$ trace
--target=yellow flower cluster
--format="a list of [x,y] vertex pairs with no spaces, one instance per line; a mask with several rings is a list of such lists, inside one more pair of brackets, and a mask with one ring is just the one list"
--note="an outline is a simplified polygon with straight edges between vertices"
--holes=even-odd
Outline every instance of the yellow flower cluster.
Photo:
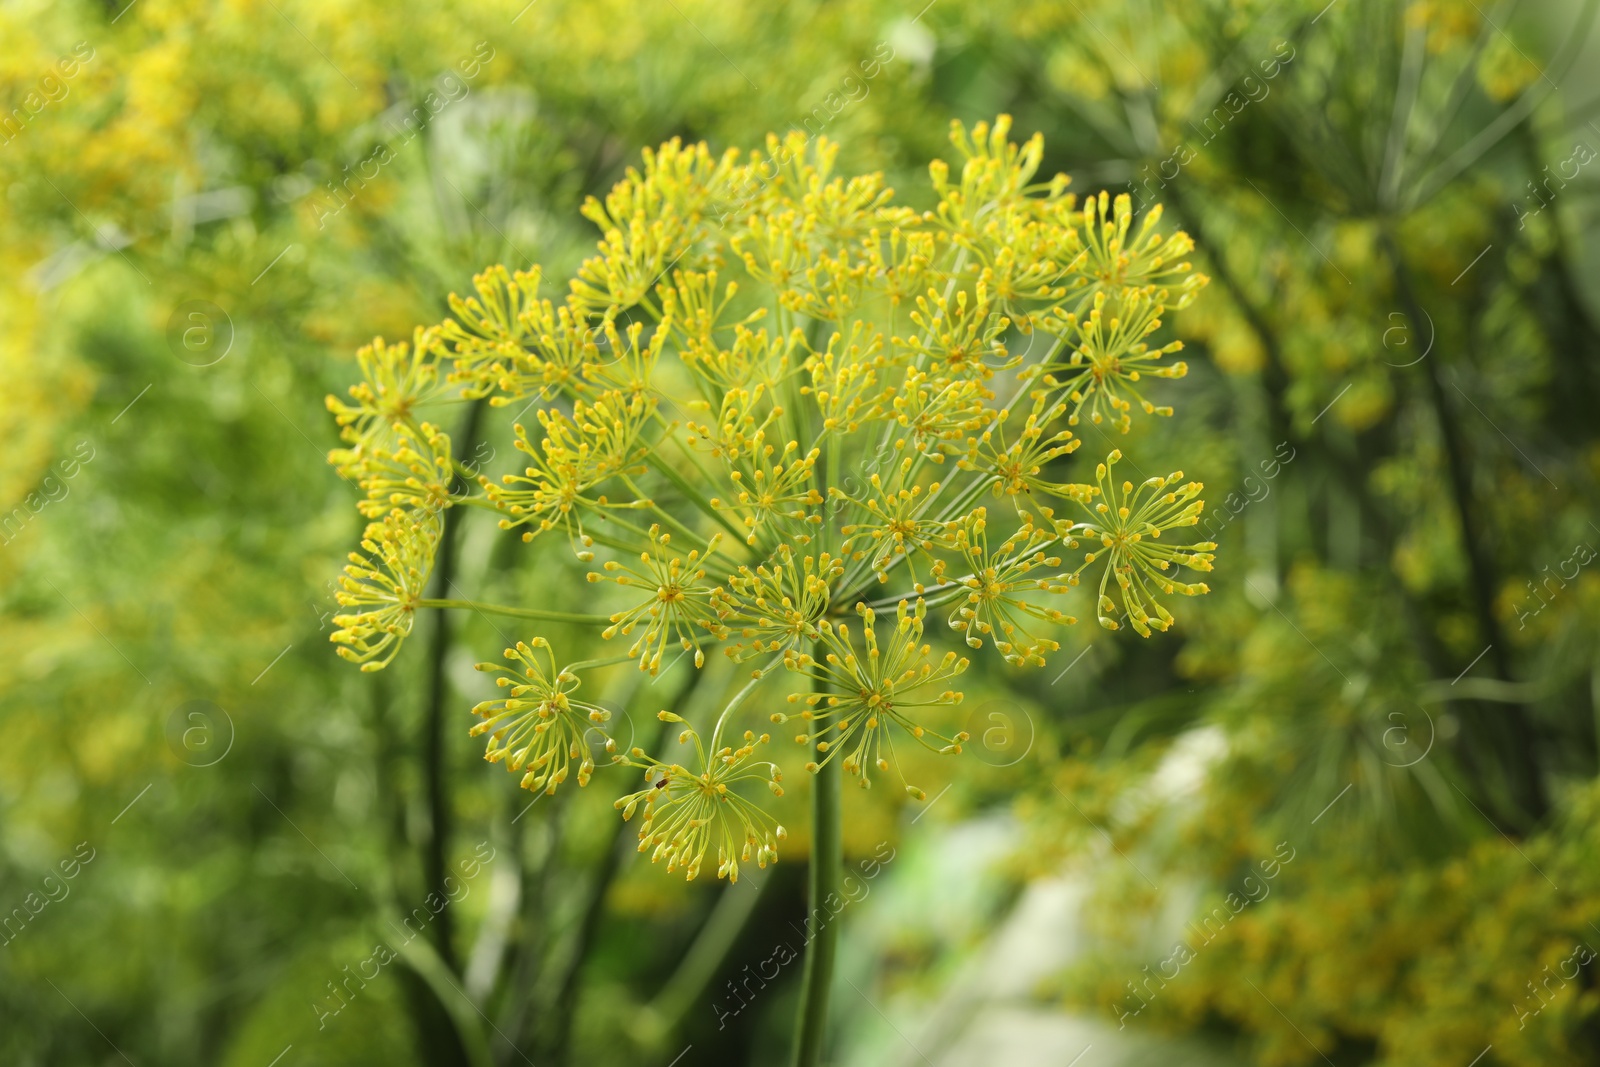
[[[586,785],[595,766],[589,753],[588,730],[602,728],[611,716],[607,710],[571,696],[581,682],[572,667],[558,669],[548,640],[536,636],[531,644],[523,643],[505,651],[506,658],[518,664],[521,670],[485,663],[475,665],[479,671],[501,672],[495,684],[509,690],[509,697],[479,703],[472,711],[484,720],[470,730],[471,737],[490,733],[486,756],[490,762],[504,762],[511,772],[527,769],[521,784],[531,790],[552,793],[567,779],[572,763],[577,763],[577,784]],[[545,651],[545,663],[541,663],[533,650],[537,648]],[[606,737],[607,753],[615,751],[615,743]]]
[[335,598],[342,607],[363,609],[333,617],[338,628],[331,637],[340,656],[360,664],[363,671],[381,670],[392,660],[414,625],[416,612],[425,593],[441,531],[438,513],[430,510],[407,511],[397,508],[367,526],[361,545],[367,555],[351,552]]
[[[715,735],[709,753],[696,732],[687,726],[679,735],[679,744],[693,741],[702,770],[697,773],[681,765],[665,763],[636,748],[630,752],[636,766],[644,768],[647,786],[614,802],[627,821],[642,804],[644,811],[638,851],[653,849],[652,860],[666,859],[668,872],[683,868],[686,880],[694,880],[712,843],[717,844],[717,876],[737,882],[739,863],[755,860],[761,869],[776,859],[776,844],[788,835],[770,814],[732,788],[742,781],[762,780],[773,794],[782,797],[781,772],[774,762],[753,760],[758,746],[767,744],[771,737],[745,730],[740,747],[719,746]],[[658,714],[665,721],[683,722],[680,716],[664,711]]]
[[[1187,305],[1207,281],[1186,263],[1188,237],[1158,232],[1159,209],[1135,223],[1128,198],[1100,195],[1079,206],[1062,175],[1041,182],[1042,138],[1014,144],[1008,117],[952,132],[958,163],[930,165],[936,207],[924,213],[896,204],[881,175],[835,176],[836,144],[769,137],[765,151],[714,155],[703,145],[665,144],[585,212],[603,236],[560,302],[541,294],[541,272],[494,268],[475,278],[476,296],[450,298],[454,318],[399,345],[369,345],[348,402],[329,400],[348,443],[332,460],[367,492],[368,556],[352,563],[344,651],[373,669],[387,663],[410,627],[442,509],[463,502],[493,509],[527,541],[559,529],[602,591],[601,639],[630,638],[627,656],[653,675],[688,654],[697,670],[716,646],[737,662],[764,660],[737,702],[779,667],[811,681],[798,717],[814,770],[839,757],[863,786],[895,765],[895,732],[939,752],[958,753],[965,738],[924,721],[962,698],[949,684],[969,663],[936,642],[993,648],[1014,667],[1044,665],[1086,568],[1102,567],[1094,608],[1102,625],[1147,635],[1174,622],[1163,597],[1207,592],[1175,577],[1179,568],[1210,570],[1213,544],[1172,544],[1172,531],[1197,523],[1199,485],[1174,476],[1117,486],[1112,452],[1091,486],[1066,479],[1080,417],[1127,432],[1136,414],[1170,415],[1159,384],[1186,369],[1163,359],[1182,346],[1154,341],[1168,310]],[[619,758],[648,769],[653,784],[620,806],[646,809],[644,844],[692,877],[715,842],[719,874],[734,877],[739,859],[770,860],[776,831],[731,785],[773,766],[750,763],[759,740],[720,746],[726,711],[696,773],[637,753]],[[575,675],[532,667],[529,645],[508,653],[522,672],[511,699],[478,706],[493,758],[527,771],[525,785],[552,790],[576,762],[581,785],[591,768],[583,735],[604,725],[598,709],[568,701]],[[423,410],[454,396],[535,409],[537,429],[514,427],[521,470],[468,478]]]

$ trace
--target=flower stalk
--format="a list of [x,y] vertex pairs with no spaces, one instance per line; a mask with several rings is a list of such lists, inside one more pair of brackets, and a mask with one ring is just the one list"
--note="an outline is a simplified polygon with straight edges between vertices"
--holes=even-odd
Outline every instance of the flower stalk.
[[[803,966],[801,998],[791,1061],[793,1067],[816,1067],[821,1061],[826,1034],[832,984],[837,953],[839,933],[838,924],[832,921],[828,903],[830,897],[838,901],[843,877],[842,782],[839,760],[827,760],[813,775],[811,801],[812,844],[807,886],[809,940]],[[815,684],[816,692],[823,692],[824,683],[819,679]],[[819,640],[816,654],[822,655]]]
[[462,599],[424,598],[417,600],[415,606],[419,608],[456,609],[523,619],[596,625],[603,625],[609,621],[609,616],[493,604]]

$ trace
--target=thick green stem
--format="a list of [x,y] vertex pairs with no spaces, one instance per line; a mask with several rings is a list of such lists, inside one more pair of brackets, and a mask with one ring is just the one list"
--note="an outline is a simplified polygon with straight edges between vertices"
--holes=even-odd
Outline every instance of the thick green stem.
[[837,898],[842,878],[843,860],[840,761],[832,758],[823,763],[812,780],[812,845],[808,879],[808,930],[810,938],[804,965],[802,992],[792,1062],[795,1067],[814,1067],[821,1062],[839,931],[826,902],[830,896]]
[[[427,831],[422,850],[423,879],[430,894],[447,895],[447,862],[453,825],[443,724],[449,698],[446,661],[453,639],[447,615],[436,616],[429,642],[426,672],[424,713],[418,747],[421,760],[428,812]],[[446,513],[433,578],[434,591],[447,594],[453,586],[463,512],[453,508]],[[446,909],[431,927],[439,962],[451,973],[460,973],[453,942],[454,916]],[[486,404],[480,400],[469,406],[457,443],[467,450],[474,449]]]
[[[577,925],[570,954],[563,965],[557,983],[557,991],[548,1014],[550,1028],[549,1059],[556,1064],[569,1063],[572,1025],[577,1010],[579,995],[579,981],[583,967],[589,962],[589,950],[599,929],[611,887],[623,864],[624,857],[635,850],[627,840],[626,828],[630,825],[619,818],[614,820],[613,837],[604,850],[587,894],[587,902]],[[705,676],[704,670],[692,669],[686,681],[673,698],[668,710],[680,714],[684,712]],[[654,736],[641,745],[650,753],[659,752],[668,733],[668,722],[656,719]]]

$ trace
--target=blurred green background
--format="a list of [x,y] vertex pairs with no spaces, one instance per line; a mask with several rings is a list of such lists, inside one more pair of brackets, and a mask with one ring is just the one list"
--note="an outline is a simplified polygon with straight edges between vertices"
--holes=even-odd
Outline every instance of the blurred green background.
[[[1600,91],[1592,0],[1024,0],[757,4],[736,0],[461,3],[107,1],[0,5],[0,876],[0,1064],[768,1064],[785,1059],[798,967],[759,977],[803,913],[804,839],[763,880],[685,885],[632,860],[609,780],[533,806],[465,734],[485,682],[470,669],[506,642],[481,618],[432,619],[389,672],[360,676],[332,655],[332,585],[360,522],[324,455],[338,440],[322,399],[352,381],[355,347],[446,316],[445,297],[493,262],[565,278],[598,236],[576,209],[666,137],[746,147],[794,127],[842,141],[844,170],[882,169],[914,205],[949,125],[1009,111],[1080,191],[1129,192],[1193,234],[1211,289],[1178,320],[1192,366],[1183,417],[1136,431],[1141,452],[1204,481],[1220,567],[1165,642],[1112,634],[1071,650],[1066,671],[989,671],[972,684],[969,753],[928,766],[929,806],[849,800],[847,859],[866,887],[846,918],[832,1061],[868,1065],[1206,1063],[1545,1066],[1600,1061],[1600,790],[1599,341],[1594,250]],[[582,574],[561,552],[519,544],[473,516],[449,563],[466,595],[523,603]],[[606,690],[645,745],[688,675],[683,666],[647,686],[619,669]],[[450,432],[483,470],[508,467],[509,412]],[[398,956],[383,950],[406,915],[427,931]],[[356,196],[328,191],[356,172]]]

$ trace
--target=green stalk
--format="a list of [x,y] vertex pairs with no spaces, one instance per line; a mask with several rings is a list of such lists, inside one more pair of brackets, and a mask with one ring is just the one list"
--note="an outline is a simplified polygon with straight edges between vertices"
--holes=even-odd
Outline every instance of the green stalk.
[[[425,679],[425,704],[418,746],[428,813],[427,832],[422,843],[422,869],[429,894],[447,892],[447,866],[453,817],[443,725],[450,694],[445,662],[453,640],[448,615],[436,616],[429,639]],[[464,511],[453,508],[446,513],[437,553],[437,566],[432,578],[434,591],[447,592],[454,586]],[[446,911],[440,913],[430,932],[434,940],[438,961],[447,973],[459,974],[459,964],[453,944],[455,917]],[[462,448],[473,449],[479,436],[487,403],[477,400],[468,407],[458,440]],[[462,1030],[461,1041],[469,1041],[469,1035]]]
[[[545,1015],[549,1024],[548,1062],[568,1064],[573,1019],[578,1005],[582,972],[590,957],[589,949],[600,927],[611,888],[627,854],[635,851],[625,839],[628,823],[615,818],[611,839],[602,855],[587,892],[587,902],[577,923],[571,955],[567,956],[556,982],[556,992]],[[685,711],[707,673],[701,669],[690,669],[688,678],[672,699],[669,710],[679,714]],[[668,722],[656,720],[654,738],[642,743],[648,752],[659,752],[668,733]],[[637,699],[642,687],[627,702]]]
[[458,609],[528,619],[589,624],[610,623],[610,617],[605,615],[583,614],[541,609],[512,607],[459,599],[426,598],[417,600],[417,606],[425,608]]
[[[646,462],[682,492],[686,500],[717,522],[740,544],[744,544],[745,532],[738,529],[729,519],[725,513],[713,507],[707,498],[702,494],[669,462],[659,456],[652,450],[646,457]],[[714,483],[709,475],[688,450],[684,449],[685,453],[696,466],[709,485]]]
[[715,907],[669,980],[662,985],[661,992],[637,1014],[629,1030],[641,1045],[652,1050],[660,1049],[669,1037],[682,1029],[690,1011],[700,1000],[727,960],[773,879],[769,871],[759,875],[743,876],[753,884],[729,885],[722,889]]
[[783,661],[780,655],[774,657],[766,667],[752,673],[752,677],[735,695],[725,707],[716,721],[711,738],[711,751],[716,752],[720,747],[721,733],[729,717],[749,696],[757,685]]
[[[842,881],[843,857],[840,760],[832,758],[823,763],[812,779],[812,846],[808,877],[808,897],[811,918],[823,920],[814,930],[804,964],[801,999],[792,1061],[793,1067],[815,1067],[820,1064],[826,1031],[828,1008],[839,935],[838,922],[828,921],[830,913],[824,902],[831,895],[837,895]],[[819,659],[824,653],[820,647],[815,651]],[[815,683],[820,692],[824,683]]]

